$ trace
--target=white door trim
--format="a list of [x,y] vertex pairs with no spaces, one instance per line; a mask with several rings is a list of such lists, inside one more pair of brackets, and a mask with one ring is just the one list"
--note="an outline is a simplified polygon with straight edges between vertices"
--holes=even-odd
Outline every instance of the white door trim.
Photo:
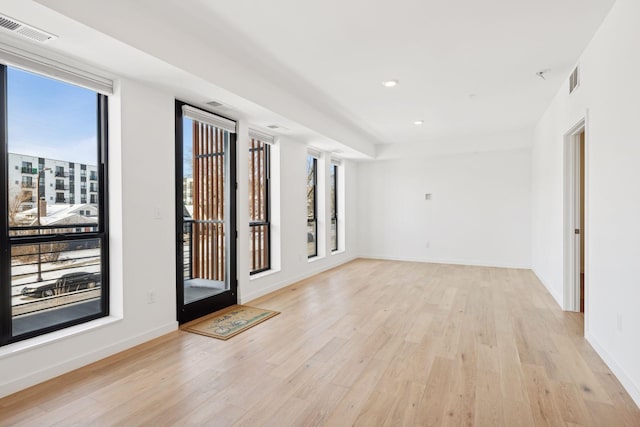
[[[585,227],[580,222],[580,208],[579,204],[580,198],[579,190],[580,164],[580,152],[578,148],[580,141],[580,133],[585,132],[585,171],[587,167],[587,117],[585,116],[564,135],[564,225],[563,229],[564,253],[564,284],[563,307],[565,311],[580,312],[580,239],[584,238]],[[587,191],[585,191],[585,224],[587,221]],[[587,264],[587,246],[585,240],[585,267]],[[586,291],[587,287],[585,281],[585,312],[586,310]],[[574,234],[576,229],[581,230],[579,235]],[[587,176],[585,172],[585,188]]]

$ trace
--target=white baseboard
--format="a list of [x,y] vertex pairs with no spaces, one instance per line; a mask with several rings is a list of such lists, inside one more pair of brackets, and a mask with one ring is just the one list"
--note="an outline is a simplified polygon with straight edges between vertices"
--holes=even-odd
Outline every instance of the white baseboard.
[[363,258],[398,261],[429,263],[443,264],[462,265],[485,267],[505,268],[522,269],[529,269],[532,267],[528,265],[503,263],[495,262],[496,263],[482,261],[453,259],[433,258],[405,257],[388,256],[384,255],[368,254],[364,254],[359,257]]
[[585,338],[603,360],[623,386],[639,408],[640,406],[640,389],[611,355],[600,345],[595,337],[588,332],[585,332]]
[[94,349],[58,364],[30,373],[24,376],[0,385],[0,398],[19,391],[77,369],[138,345],[174,331],[178,329],[178,322],[171,322],[162,326],[133,337],[132,337]]
[[319,268],[315,268],[308,271],[303,274],[288,278],[270,285],[263,288],[252,291],[253,292],[243,293],[240,297],[240,304],[245,304],[253,300],[273,292],[322,272],[332,269],[349,262],[360,257],[356,256],[351,256],[341,260],[340,262],[329,264],[331,265],[325,265]]

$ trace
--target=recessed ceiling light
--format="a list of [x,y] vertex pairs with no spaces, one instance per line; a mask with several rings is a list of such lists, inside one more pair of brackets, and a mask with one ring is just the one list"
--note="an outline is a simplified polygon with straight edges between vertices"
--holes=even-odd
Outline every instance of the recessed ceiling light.
[[382,85],[386,87],[394,87],[400,82],[397,80],[387,80],[382,82]]
[[413,122],[413,124],[419,126],[424,124],[424,120],[417,120]]

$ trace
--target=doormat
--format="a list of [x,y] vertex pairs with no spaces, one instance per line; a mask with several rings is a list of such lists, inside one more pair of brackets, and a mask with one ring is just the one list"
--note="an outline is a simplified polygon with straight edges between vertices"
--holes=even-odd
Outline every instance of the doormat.
[[204,318],[195,320],[184,325],[180,329],[190,332],[223,340],[226,340],[280,313],[275,311],[268,310],[241,305],[235,305],[230,307],[209,315]]

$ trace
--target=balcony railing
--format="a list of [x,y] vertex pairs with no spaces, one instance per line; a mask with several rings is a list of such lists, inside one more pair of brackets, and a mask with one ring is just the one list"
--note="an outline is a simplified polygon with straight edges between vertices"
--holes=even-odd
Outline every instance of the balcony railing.
[[66,198],[62,198],[56,197],[55,202],[56,203],[62,204],[63,203],[67,203],[67,199]]
[[31,188],[31,189],[35,188],[35,183],[31,182],[22,182],[21,184],[21,188]]
[[186,220],[185,218],[183,225],[183,261],[184,279],[188,280],[193,278],[192,269],[192,261],[191,259],[193,251],[192,249],[193,235],[192,237],[193,229],[193,220]]
[[55,177],[60,177],[65,178],[69,176],[68,172],[60,171],[56,171],[55,173]]
[[224,222],[220,220],[195,220],[185,218],[183,224],[183,248],[184,276],[185,280],[196,278],[219,281],[225,281],[225,245]]
[[98,178],[97,174],[91,173],[93,174],[91,174],[89,179],[92,181],[97,181],[98,179]]
[[268,222],[250,222],[250,232],[249,236],[250,240],[250,251],[249,255],[250,263],[250,273],[255,274],[270,269],[270,227]]
[[102,291],[101,281],[100,243],[98,239],[84,239],[69,241],[55,241],[38,244],[16,244],[11,247],[11,309],[13,330],[16,335],[38,328],[43,322],[48,323],[58,322],[77,315],[78,308],[98,307]]
[[311,218],[307,218],[307,243],[308,257],[310,258],[314,257],[318,255],[317,239],[316,234],[317,236],[317,221]]
[[62,185],[56,184],[55,189],[57,190],[64,191],[68,191],[69,189],[69,185]]
[[38,169],[37,168],[27,167],[23,167],[22,166],[21,171],[23,174],[32,174],[34,175],[38,173]]

